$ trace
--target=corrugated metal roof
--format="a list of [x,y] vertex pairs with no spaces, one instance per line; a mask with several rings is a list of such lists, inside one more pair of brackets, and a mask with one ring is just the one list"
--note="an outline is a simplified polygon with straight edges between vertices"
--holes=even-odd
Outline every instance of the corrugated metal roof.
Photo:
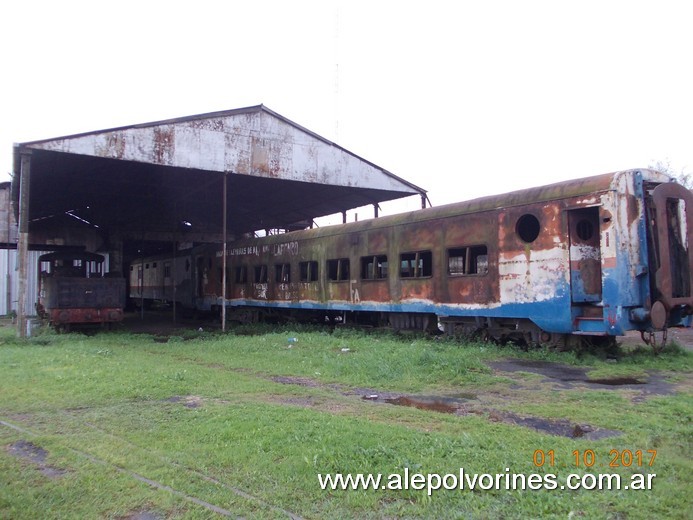
[[228,233],[235,235],[259,229],[290,228],[318,217],[416,194],[426,194],[424,190],[261,105],[251,107],[184,117],[23,143],[15,145],[15,173],[13,179],[13,199],[17,202],[21,152],[31,153],[31,180],[30,220],[34,221],[67,212],[103,229],[105,234],[116,233],[126,237],[166,234],[179,240],[217,241],[222,227],[223,177],[228,177]]
[[[421,193],[426,191],[409,182],[262,105],[169,119],[22,143],[22,147],[158,164],[240,174],[263,175],[309,182],[314,178],[334,184],[358,187],[374,187],[373,184],[411,194]],[[385,183],[380,178],[372,178],[375,172],[392,181]],[[294,167],[293,171],[286,167],[288,162]]]

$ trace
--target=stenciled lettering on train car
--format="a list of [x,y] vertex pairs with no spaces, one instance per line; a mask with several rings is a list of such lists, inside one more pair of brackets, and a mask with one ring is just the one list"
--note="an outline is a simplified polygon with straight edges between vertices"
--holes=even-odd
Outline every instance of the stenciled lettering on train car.
[[272,255],[275,256],[285,255],[289,255],[293,256],[298,254],[299,248],[299,241],[294,241],[278,244],[273,244],[269,246],[264,246],[269,248]]
[[[227,249],[227,256],[235,256],[254,255],[258,255],[261,249],[257,246],[245,246],[243,247],[235,247]],[[219,251],[216,256],[220,257],[223,256],[223,252]]]
[[[289,255],[294,256],[298,254],[299,248],[299,241],[292,241],[284,243],[258,246],[256,245],[252,246],[232,247],[227,250],[227,256],[245,256],[252,255],[257,256],[261,254],[269,254],[272,256],[276,256]],[[216,254],[217,257],[222,257],[224,252],[218,251]]]

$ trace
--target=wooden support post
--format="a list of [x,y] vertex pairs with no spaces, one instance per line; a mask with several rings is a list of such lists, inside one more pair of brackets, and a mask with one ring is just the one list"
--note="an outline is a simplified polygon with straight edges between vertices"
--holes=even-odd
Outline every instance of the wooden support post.
[[20,153],[20,184],[19,201],[18,242],[18,265],[19,269],[18,290],[17,325],[17,333],[20,338],[26,338],[27,334],[27,318],[26,314],[28,279],[28,256],[29,234],[29,217],[30,183],[31,152],[23,149]]

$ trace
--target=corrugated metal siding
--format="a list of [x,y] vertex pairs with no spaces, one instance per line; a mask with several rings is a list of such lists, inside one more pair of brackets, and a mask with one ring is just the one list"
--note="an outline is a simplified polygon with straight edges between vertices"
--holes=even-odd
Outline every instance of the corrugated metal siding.
[[[6,315],[13,311],[17,312],[18,296],[18,287],[19,283],[18,278],[17,250],[0,249],[0,315]],[[29,266],[28,273],[27,298],[25,312],[28,316],[32,316],[36,314],[36,307],[38,286],[37,271],[36,266],[38,261],[38,257],[49,251],[28,251],[28,258]]]
[[[5,249],[0,249],[0,288],[2,289],[0,292],[0,315],[8,315],[8,308],[11,308],[11,296],[8,296],[8,284],[11,288],[11,283],[7,284],[11,279],[11,272],[14,272],[14,264],[11,260],[12,256],[16,257],[16,251],[13,251]],[[8,306],[8,298],[10,302]],[[12,265],[8,265],[9,262]]]
[[[12,311],[17,311],[18,299],[18,288],[19,282],[18,277],[19,273],[17,261],[17,250],[0,249],[0,315],[7,315]],[[27,299],[25,309],[26,316],[32,316],[36,315],[36,306],[38,295],[38,278],[37,265],[39,256],[52,251],[28,251],[28,272]]]

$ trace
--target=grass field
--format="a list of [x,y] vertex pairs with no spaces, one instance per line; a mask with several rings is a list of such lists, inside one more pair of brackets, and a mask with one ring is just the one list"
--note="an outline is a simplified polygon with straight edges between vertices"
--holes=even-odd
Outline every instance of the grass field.
[[[588,353],[525,352],[517,348],[341,330],[239,328],[227,333],[186,332],[166,338],[117,332],[93,335],[45,333],[24,341],[16,339],[13,327],[0,327],[0,518],[104,518],[137,519],[240,517],[253,518],[690,518],[692,479],[691,446],[692,353],[672,347],[655,358],[649,350],[630,349],[615,360]],[[462,467],[465,474],[500,474],[501,489],[415,489],[322,490],[317,475],[340,473],[398,475],[459,474]],[[571,473],[580,475],[619,474],[626,483],[635,474],[653,474],[651,490],[572,490],[559,488]],[[546,483],[556,474],[557,489],[507,489],[502,480],[509,474],[535,475]]]

